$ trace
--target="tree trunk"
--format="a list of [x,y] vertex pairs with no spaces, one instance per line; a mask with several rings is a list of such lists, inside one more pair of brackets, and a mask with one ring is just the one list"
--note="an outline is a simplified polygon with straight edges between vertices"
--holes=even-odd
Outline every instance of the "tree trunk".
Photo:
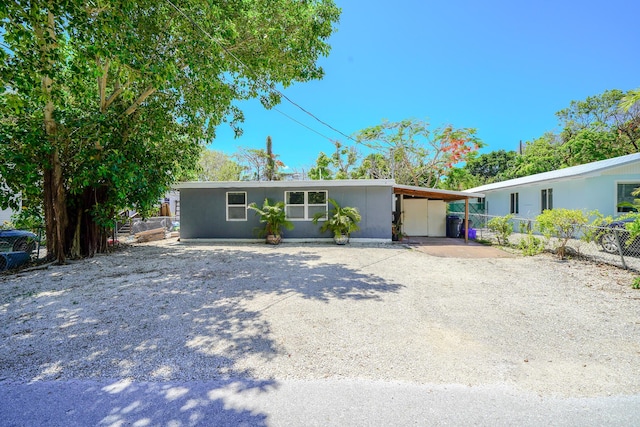
[[272,139],[269,135],[266,141],[266,177],[267,181],[274,181],[275,165],[274,157],[272,149]]
[[[58,150],[58,139],[57,124],[53,116],[54,106],[52,95],[53,79],[46,72],[42,78],[42,89],[47,101],[43,110],[45,131],[52,149],[49,155],[48,164],[44,169],[44,194],[47,249],[49,258],[54,258],[60,263],[65,263],[66,245],[65,232],[67,224],[66,197],[63,181],[63,173]],[[42,56],[46,58],[56,46],[55,19],[53,13],[49,10],[46,31],[48,38],[44,36],[43,31],[35,29],[41,41]]]
[[93,217],[92,212],[102,204],[106,198],[106,188],[95,188],[91,187],[85,189],[82,194],[76,197],[71,203],[75,210],[70,217],[73,218],[73,223],[68,225],[69,234],[67,239],[73,243],[71,253],[72,257],[92,257],[97,253],[101,253],[106,251],[108,247],[107,242],[109,231],[98,225]]

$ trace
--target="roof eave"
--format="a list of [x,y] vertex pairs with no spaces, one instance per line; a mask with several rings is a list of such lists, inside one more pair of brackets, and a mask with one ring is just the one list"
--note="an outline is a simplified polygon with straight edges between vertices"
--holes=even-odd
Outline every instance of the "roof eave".
[[420,197],[423,197],[435,200],[453,201],[469,199],[470,198],[483,198],[486,196],[482,193],[474,193],[449,190],[445,190],[412,186],[395,184],[394,187],[394,194],[402,194]]

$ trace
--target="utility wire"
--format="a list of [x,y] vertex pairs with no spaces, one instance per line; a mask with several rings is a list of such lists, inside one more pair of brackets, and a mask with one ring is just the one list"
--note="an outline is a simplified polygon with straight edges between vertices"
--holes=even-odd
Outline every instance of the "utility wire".
[[[324,126],[343,136],[348,139],[358,143],[355,139],[332,126],[301,106],[286,95],[274,87],[274,85],[266,82],[261,78],[258,75],[251,67],[246,64],[232,52],[226,48],[223,44],[204,29],[181,9],[170,0],[165,1],[200,31],[215,43],[228,55],[232,58],[240,65],[253,74],[259,83],[268,90],[278,95],[303,112],[310,116]],[[276,110],[297,123],[330,140],[332,140],[278,110]]]
[[272,109],[276,111],[291,120],[304,127],[322,137],[332,142],[334,141],[329,137],[310,127],[303,123],[288,115],[282,111],[274,107]]

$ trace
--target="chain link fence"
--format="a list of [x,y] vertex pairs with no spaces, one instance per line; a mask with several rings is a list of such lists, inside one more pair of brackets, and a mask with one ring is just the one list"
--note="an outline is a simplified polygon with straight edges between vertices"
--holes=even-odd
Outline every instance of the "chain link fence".
[[[508,237],[508,241],[505,246],[508,250],[521,253],[525,255],[532,255],[538,252],[545,251],[556,253],[560,250],[564,250],[566,257],[570,258],[587,260],[591,262],[608,264],[640,272],[640,237],[631,242],[629,233],[625,228],[610,226],[596,226],[586,225],[579,227],[575,235],[567,239],[549,238],[542,235],[535,220],[515,217],[510,220],[513,227],[513,233]],[[494,216],[479,214],[470,214],[469,219],[470,225],[476,232],[476,240],[484,240],[498,243],[499,237],[496,233],[488,228],[488,223]]]

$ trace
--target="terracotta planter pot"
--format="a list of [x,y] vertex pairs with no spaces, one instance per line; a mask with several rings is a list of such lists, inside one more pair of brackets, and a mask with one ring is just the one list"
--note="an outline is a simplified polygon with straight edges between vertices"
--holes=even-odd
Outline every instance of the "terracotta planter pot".
[[280,244],[282,239],[280,235],[267,235],[266,238],[266,243],[274,245]]

